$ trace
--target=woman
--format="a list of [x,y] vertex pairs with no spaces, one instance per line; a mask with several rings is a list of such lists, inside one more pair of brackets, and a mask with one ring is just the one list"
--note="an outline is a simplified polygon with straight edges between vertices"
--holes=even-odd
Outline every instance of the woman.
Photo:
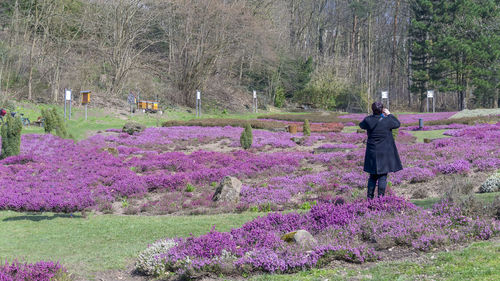
[[400,128],[400,122],[385,108],[381,102],[374,102],[372,106],[373,115],[368,116],[359,124],[360,128],[367,130],[368,137],[364,165],[364,171],[369,173],[367,197],[370,199],[374,198],[375,187],[378,180],[378,197],[384,196],[387,182],[387,174],[390,172],[395,172],[402,170],[402,166],[392,133],[392,129]]

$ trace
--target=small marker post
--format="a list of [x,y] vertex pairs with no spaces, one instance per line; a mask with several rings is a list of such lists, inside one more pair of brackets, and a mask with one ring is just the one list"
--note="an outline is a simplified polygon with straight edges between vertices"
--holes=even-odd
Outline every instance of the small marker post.
[[383,102],[384,98],[385,99],[387,100],[387,104],[386,105],[387,109],[389,109],[390,102],[389,101],[389,92],[387,91],[382,91],[381,94],[381,101]]
[[196,117],[201,117],[202,113],[201,112],[201,93],[198,89],[196,92]]

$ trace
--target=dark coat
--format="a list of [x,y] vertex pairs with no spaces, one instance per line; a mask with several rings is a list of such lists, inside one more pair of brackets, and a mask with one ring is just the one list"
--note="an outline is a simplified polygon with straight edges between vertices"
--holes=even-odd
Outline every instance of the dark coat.
[[400,128],[400,122],[391,113],[388,117],[384,117],[373,115],[368,116],[358,125],[363,129],[367,130],[368,137],[364,165],[364,171],[373,174],[384,174],[397,171],[402,170],[402,165],[392,133],[392,129]]

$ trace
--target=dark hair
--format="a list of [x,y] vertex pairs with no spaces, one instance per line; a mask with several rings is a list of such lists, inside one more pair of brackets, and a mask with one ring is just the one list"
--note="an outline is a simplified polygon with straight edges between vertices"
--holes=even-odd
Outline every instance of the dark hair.
[[374,115],[378,115],[382,114],[382,109],[383,111],[384,105],[380,102],[374,102],[371,107]]

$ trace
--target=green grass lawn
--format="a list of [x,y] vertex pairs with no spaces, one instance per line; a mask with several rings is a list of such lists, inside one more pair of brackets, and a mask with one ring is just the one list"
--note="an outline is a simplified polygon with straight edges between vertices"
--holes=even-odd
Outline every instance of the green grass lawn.
[[423,139],[426,138],[433,139],[442,138],[446,138],[450,137],[442,134],[446,131],[448,130],[432,130],[430,131],[407,131],[410,133],[416,137],[417,137],[417,142],[423,142]]
[[21,259],[27,262],[35,262],[41,260],[47,260],[60,261],[70,272],[90,278],[95,271],[104,271],[110,269],[123,269],[134,260],[138,253],[146,248],[148,244],[162,238],[206,234],[214,224],[217,230],[228,231],[232,228],[239,227],[244,223],[264,213],[253,213],[231,214],[204,216],[131,216],[109,215],[91,215],[87,218],[82,218],[78,216],[72,217],[68,215],[49,213],[21,213],[10,211],[0,211],[0,261],[17,259]]
[[[84,117],[84,108],[78,107],[72,108],[72,119],[66,121],[68,132],[77,140],[81,140],[98,131],[102,131],[113,128],[122,128],[125,123],[131,121],[136,121],[148,127],[159,126],[164,122],[168,120],[190,120],[196,118],[195,114],[186,111],[172,110],[167,110],[161,114],[146,114],[139,112],[132,114],[129,113],[125,115],[107,112],[105,109],[93,108],[88,108],[87,117],[86,121]],[[263,113],[224,113],[217,111],[212,111],[202,115],[202,118],[229,118],[249,120],[258,118]],[[29,103],[22,103],[16,109],[17,112],[22,113],[33,122],[41,115],[40,110],[49,106],[43,105],[36,105]],[[39,134],[44,133],[43,128],[35,126],[24,126],[22,134]],[[57,107],[61,115],[64,116],[64,112],[63,107]],[[69,117],[69,110],[67,114]]]

